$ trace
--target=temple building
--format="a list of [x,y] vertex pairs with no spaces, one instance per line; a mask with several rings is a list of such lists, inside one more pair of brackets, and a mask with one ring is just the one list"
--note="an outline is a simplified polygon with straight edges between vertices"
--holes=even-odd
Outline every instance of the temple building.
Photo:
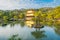
[[25,22],[27,26],[32,27],[32,26],[34,23],[35,22],[31,19],[34,18],[34,11],[32,10],[28,10],[25,16],[26,16],[26,22]]

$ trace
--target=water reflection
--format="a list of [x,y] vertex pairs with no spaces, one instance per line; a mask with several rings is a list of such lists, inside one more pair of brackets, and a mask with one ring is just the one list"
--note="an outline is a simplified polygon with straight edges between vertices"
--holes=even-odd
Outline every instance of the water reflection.
[[31,32],[33,36],[37,39],[39,39],[47,36],[44,34],[44,31],[33,31],[35,32]]
[[[54,39],[59,40],[60,39],[60,26],[59,23],[56,22],[56,23],[54,23],[54,24],[52,22],[42,22],[42,23],[30,20],[30,21],[24,21],[24,20],[21,20],[21,21],[5,21],[5,22],[0,23],[0,40],[5,40],[5,39],[8,40],[9,39],[9,40],[41,40],[41,39],[43,40],[46,39],[46,40],[54,40]],[[46,25],[45,23],[47,23]],[[43,24],[42,24],[43,23]],[[52,24],[53,24],[53,25]],[[53,36],[53,37],[52,36]],[[52,39],[51,39],[52,38]]]
[[12,35],[11,38],[7,39],[10,40],[21,40],[20,36],[19,38],[17,33],[16,35]]
[[40,23],[36,21],[37,22],[32,21],[28,20],[30,21],[26,21],[25,23],[28,27],[33,28],[35,28],[35,31],[32,31],[31,34],[37,39],[39,39],[45,37],[47,36],[43,33],[46,31],[42,31],[39,29],[44,28],[44,26],[40,24]]
[[55,26],[55,31],[59,36],[60,34],[60,26],[56,25],[58,26]]
[[29,27],[33,27],[34,23],[33,21],[26,21],[25,24],[26,25]]
[[36,30],[30,33],[37,39],[39,39],[47,36],[44,34],[46,32],[43,30],[39,30],[42,28],[35,28]]

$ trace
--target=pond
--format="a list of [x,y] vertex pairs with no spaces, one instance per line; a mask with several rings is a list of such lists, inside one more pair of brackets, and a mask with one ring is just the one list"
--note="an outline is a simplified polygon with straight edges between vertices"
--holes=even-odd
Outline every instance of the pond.
[[[1,23],[0,30],[0,40],[60,40],[60,27],[59,29],[60,26],[54,27],[56,26],[52,26],[44,25],[45,26],[40,28],[30,27],[26,25],[25,24],[22,20],[21,22],[9,22],[8,24],[2,25]],[[6,21],[5,23],[7,23]]]

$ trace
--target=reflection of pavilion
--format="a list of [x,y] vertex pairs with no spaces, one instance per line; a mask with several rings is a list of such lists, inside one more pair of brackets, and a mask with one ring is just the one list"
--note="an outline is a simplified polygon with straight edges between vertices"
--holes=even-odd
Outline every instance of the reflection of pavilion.
[[33,21],[26,21],[25,23],[28,27],[32,27],[34,23]]

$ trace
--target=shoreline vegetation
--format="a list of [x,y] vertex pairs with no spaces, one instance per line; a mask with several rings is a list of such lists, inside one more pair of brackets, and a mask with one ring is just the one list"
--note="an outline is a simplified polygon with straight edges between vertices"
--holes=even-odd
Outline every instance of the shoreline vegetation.
[[26,17],[25,16],[27,12],[27,11],[32,10],[34,11],[34,18],[32,18],[33,22],[36,18],[37,22],[39,19],[40,23],[46,23],[47,22],[49,24],[48,22],[56,24],[54,23],[56,23],[60,24],[60,6],[54,8],[48,7],[37,9],[28,9],[16,10],[18,9],[14,10],[7,10],[3,11],[5,10],[0,10],[0,24],[6,22],[13,21],[11,22],[16,21],[18,21],[23,20],[24,22]]

